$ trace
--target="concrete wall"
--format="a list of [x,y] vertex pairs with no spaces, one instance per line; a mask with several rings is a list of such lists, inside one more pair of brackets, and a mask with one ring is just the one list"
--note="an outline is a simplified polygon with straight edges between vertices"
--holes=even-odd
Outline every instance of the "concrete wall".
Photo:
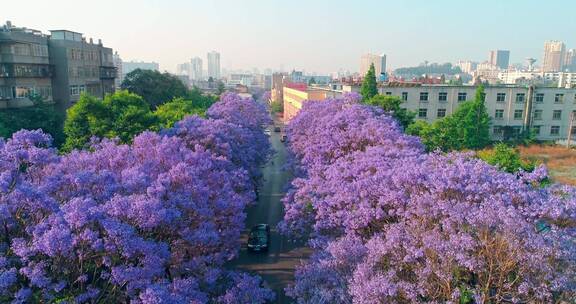
[[[492,139],[499,140],[502,136],[498,129],[502,127],[527,128],[527,119],[531,127],[536,126],[540,128],[540,133],[536,138],[540,140],[555,140],[567,137],[570,113],[576,110],[576,89],[548,88],[535,88],[532,96],[530,96],[528,87],[514,86],[487,86],[485,90],[485,104],[492,123],[491,133]],[[458,93],[466,93],[467,100],[474,100],[476,87],[472,86],[425,85],[421,86],[405,87],[400,86],[396,87],[384,86],[379,88],[380,93],[402,97],[405,92],[408,98],[403,103],[402,107],[416,112],[417,118],[431,123],[438,119],[438,109],[444,109],[447,115],[453,113],[461,102],[458,98]],[[552,118],[554,110],[561,110],[561,119],[557,120]],[[560,131],[558,135],[551,134],[551,126],[560,126]],[[542,110],[542,119],[533,119],[535,110]],[[563,94],[563,103],[555,102],[555,94]],[[428,101],[420,100],[420,93],[428,93]],[[423,117],[417,116],[421,109],[426,109],[427,116]],[[447,101],[439,100],[440,93],[447,93]],[[524,102],[516,101],[518,94],[524,94]],[[537,94],[543,94],[543,102],[536,102]],[[505,94],[504,101],[497,101],[498,94]],[[496,117],[496,110],[504,111],[502,117]],[[522,111],[522,116],[516,119],[514,114],[518,111]],[[529,112],[527,106],[528,102],[532,103]]]

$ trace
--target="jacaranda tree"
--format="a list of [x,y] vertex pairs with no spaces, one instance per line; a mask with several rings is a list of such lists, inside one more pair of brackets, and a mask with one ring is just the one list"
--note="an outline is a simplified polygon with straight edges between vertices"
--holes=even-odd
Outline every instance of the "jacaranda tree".
[[286,213],[280,229],[290,236],[307,238],[315,251],[311,259],[297,269],[295,284],[286,291],[300,303],[551,303],[575,298],[576,252],[576,190],[571,187],[555,185],[544,187],[541,182],[546,179],[546,170],[541,166],[531,173],[508,174],[466,153],[442,154],[435,153],[427,154],[417,138],[403,134],[396,121],[377,108],[358,104],[345,98],[307,103],[287,128],[290,147],[299,176],[284,200]]
[[[262,287],[260,277],[225,269],[223,264],[238,254],[240,233],[244,226],[245,208],[255,200],[251,171],[267,158],[261,151],[270,151],[266,143],[259,147],[259,156],[250,155],[255,149],[237,141],[257,133],[257,128],[248,129],[226,120],[215,121],[193,117],[208,138],[213,137],[214,142],[188,135],[186,127],[178,132],[167,131],[161,134],[145,132],[135,137],[131,144],[123,144],[114,139],[93,140],[89,150],[76,150],[60,157],[51,146],[51,138],[40,131],[19,131],[6,141],[0,141],[0,219],[2,227],[0,234],[0,302],[112,303],[262,303],[273,298],[273,292]],[[246,98],[241,104],[256,103]]]

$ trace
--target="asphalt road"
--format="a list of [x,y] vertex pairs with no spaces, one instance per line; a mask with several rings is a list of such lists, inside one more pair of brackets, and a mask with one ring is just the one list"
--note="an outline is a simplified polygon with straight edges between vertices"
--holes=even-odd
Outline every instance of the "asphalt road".
[[[284,288],[293,281],[294,268],[312,252],[301,243],[296,243],[279,234],[276,225],[282,220],[284,212],[281,200],[284,195],[284,191],[291,177],[283,168],[287,157],[287,152],[285,146],[280,140],[280,133],[274,132],[271,126],[270,142],[275,153],[263,170],[263,180],[257,204],[248,208],[247,213],[246,228],[242,236],[242,247],[238,258],[229,263],[230,267],[249,272],[259,274],[270,288],[276,292],[276,303],[292,303],[291,299],[284,295]],[[271,228],[271,243],[268,252],[256,253],[248,252],[246,248],[247,235],[250,227],[260,223],[268,223]]]

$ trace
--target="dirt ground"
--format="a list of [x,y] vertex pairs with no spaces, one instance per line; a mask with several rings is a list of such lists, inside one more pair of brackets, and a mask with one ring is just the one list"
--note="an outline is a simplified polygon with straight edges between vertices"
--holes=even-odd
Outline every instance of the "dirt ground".
[[522,156],[523,157],[536,160],[545,164],[547,167],[553,180],[557,182],[568,184],[576,186],[576,149],[569,149],[565,147],[555,146],[532,145],[525,147],[519,146],[518,148]]

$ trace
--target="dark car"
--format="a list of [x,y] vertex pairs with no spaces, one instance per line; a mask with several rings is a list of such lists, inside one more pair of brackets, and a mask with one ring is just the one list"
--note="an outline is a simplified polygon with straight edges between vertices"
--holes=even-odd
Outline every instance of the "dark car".
[[285,142],[287,138],[287,136],[286,135],[282,135],[280,140],[281,142]]
[[247,246],[249,251],[267,251],[269,247],[270,241],[270,228],[268,224],[259,224],[252,227],[250,232]]
[[274,132],[281,132],[281,127],[277,126],[275,127],[274,128]]

